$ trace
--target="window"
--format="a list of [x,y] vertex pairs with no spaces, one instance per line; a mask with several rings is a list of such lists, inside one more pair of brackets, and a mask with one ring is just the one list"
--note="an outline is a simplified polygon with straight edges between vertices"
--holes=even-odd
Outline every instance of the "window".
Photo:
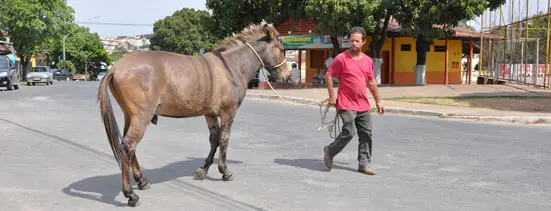
[[445,52],[446,51],[446,47],[444,46],[434,46],[434,51],[437,52]]
[[401,51],[411,51],[411,44],[401,44]]
[[0,58],[0,69],[8,69],[9,67],[8,60],[3,58]]

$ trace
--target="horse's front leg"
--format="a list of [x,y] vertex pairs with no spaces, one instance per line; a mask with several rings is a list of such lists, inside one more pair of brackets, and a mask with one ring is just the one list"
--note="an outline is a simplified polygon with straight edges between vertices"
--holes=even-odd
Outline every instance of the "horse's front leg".
[[219,148],[220,146],[218,165],[219,172],[223,175],[222,179],[225,181],[232,179],[233,174],[227,167],[226,162],[227,148],[229,143],[229,139],[231,131],[232,125],[235,115],[235,110],[227,112],[224,112],[220,114],[222,124],[221,125],[221,133],[220,140]]
[[209,130],[210,132],[209,140],[210,144],[210,151],[206,159],[205,159],[203,167],[199,168],[195,173],[195,179],[201,180],[205,179],[209,168],[213,162],[214,156],[219,145],[220,135],[220,127],[218,121],[218,117],[216,116],[206,115],[205,117],[207,121]]

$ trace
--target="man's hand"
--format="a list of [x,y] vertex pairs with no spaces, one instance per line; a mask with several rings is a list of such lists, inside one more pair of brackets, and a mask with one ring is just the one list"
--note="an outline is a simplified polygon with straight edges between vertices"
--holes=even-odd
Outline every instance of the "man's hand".
[[383,106],[381,102],[377,102],[376,104],[378,111],[378,113],[383,114],[384,114],[385,111]]
[[336,104],[337,99],[336,98],[334,95],[331,95],[329,99],[329,103],[331,106],[335,106]]

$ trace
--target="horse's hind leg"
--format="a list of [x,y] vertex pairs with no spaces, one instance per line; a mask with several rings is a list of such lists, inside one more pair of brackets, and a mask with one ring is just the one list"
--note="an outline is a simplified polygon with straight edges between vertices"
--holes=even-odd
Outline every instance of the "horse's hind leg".
[[122,190],[123,194],[127,199],[128,197],[128,205],[129,205],[134,207],[138,205],[139,197],[139,196],[134,193],[133,192],[132,187],[130,183],[130,162],[129,160],[127,161],[122,161],[122,166],[121,164],[122,172]]
[[232,179],[233,173],[227,168],[226,161],[227,149],[229,142],[230,135],[233,121],[235,116],[235,110],[230,110],[232,111],[225,111],[221,113],[221,119],[222,123],[221,125],[220,148],[218,166],[219,172],[223,174],[223,180],[226,181]]
[[139,205],[139,196],[133,192],[132,187],[130,181],[130,166],[139,165],[135,156],[135,151],[137,145],[143,137],[146,128],[148,124],[149,120],[144,121],[138,117],[135,116],[130,118],[130,122],[126,134],[123,139],[123,143],[126,147],[127,151],[127,155],[130,159],[124,164],[123,162],[122,178],[123,176],[123,186],[122,191],[125,197],[128,198],[128,205],[134,207]]
[[145,177],[139,165],[139,163],[136,155],[134,155],[132,159],[132,168],[134,180],[137,184],[138,182],[137,187],[141,190],[146,190],[150,188],[150,184],[148,180]]
[[206,115],[205,117],[207,122],[210,133],[209,139],[210,145],[210,151],[208,156],[205,160],[203,167],[199,168],[196,172],[195,175],[195,179],[201,180],[205,179],[206,176],[208,172],[209,167],[211,166],[213,162],[214,156],[219,145],[220,133],[220,128],[217,116]]
[[[139,165],[139,163],[136,155],[134,152],[134,155],[131,160],[131,164],[134,180],[134,181],[139,184],[137,185],[140,190],[145,190],[150,188],[149,182],[144,176]],[[128,114],[125,114],[125,125],[124,130],[123,137],[125,137],[128,131],[130,124],[130,118]]]

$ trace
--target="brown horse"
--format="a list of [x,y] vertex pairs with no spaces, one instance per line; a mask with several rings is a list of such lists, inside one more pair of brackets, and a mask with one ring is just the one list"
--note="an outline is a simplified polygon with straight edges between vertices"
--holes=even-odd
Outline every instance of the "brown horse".
[[[200,56],[190,56],[174,53],[157,51],[132,53],[120,59],[101,80],[97,96],[101,107],[101,114],[111,148],[122,172],[122,191],[130,206],[136,206],[140,198],[133,192],[130,179],[130,167],[140,190],[149,188],[149,183],[142,173],[135,153],[136,147],[142,138],[150,122],[156,125],[157,115],[166,117],[179,118],[205,116],[210,133],[210,151],[203,165],[195,173],[195,179],[204,179],[212,163],[218,147],[220,147],[218,165],[218,169],[225,181],[232,177],[232,172],[226,167],[226,155],[232,124],[237,111],[246,95],[247,86],[257,70],[263,67],[276,71],[278,77],[287,77],[288,73],[281,43],[277,40],[278,32],[269,24],[252,25],[232,38],[227,38],[217,49]],[[108,95],[108,87],[124,113],[125,123],[122,137],[118,128]]]

